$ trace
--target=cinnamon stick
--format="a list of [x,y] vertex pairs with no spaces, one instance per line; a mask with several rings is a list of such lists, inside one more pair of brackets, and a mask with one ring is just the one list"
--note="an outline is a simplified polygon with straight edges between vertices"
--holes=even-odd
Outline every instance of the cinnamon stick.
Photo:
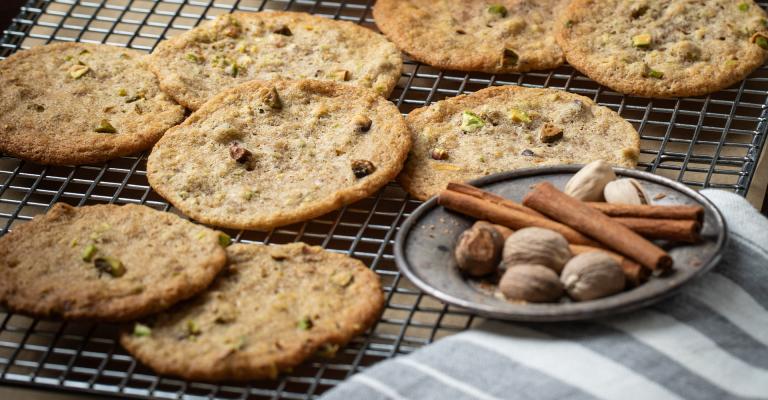
[[540,217],[546,218],[545,216],[537,211],[523,205],[490,192],[486,191],[465,183],[458,183],[452,182],[447,184],[447,189],[456,192],[472,196],[481,199],[486,200],[492,203],[506,207],[514,210],[523,212]]
[[658,239],[682,242],[694,243],[700,240],[699,233],[702,225],[696,220],[655,219],[649,218],[618,218],[610,218],[644,237],[650,239]]
[[663,250],[626,227],[614,221],[610,217],[578,200],[563,193],[548,182],[543,182],[535,186],[533,190],[524,197],[523,204],[540,212],[597,240],[617,252],[635,260],[641,264],[655,271],[665,271],[672,267],[672,258]]
[[580,245],[573,245],[569,245],[569,246],[573,256],[589,252],[601,251],[606,253],[618,262],[624,272],[627,282],[630,287],[636,287],[646,282],[649,278],[651,274],[651,270],[630,259],[619,254],[602,248]]
[[499,224],[515,230],[533,226],[549,229],[560,233],[567,239],[569,243],[599,246],[596,242],[570,227],[543,217],[539,217],[515,210],[471,196],[450,190],[445,190],[438,195],[438,204],[455,211],[482,220],[487,220],[493,223]]
[[695,220],[700,222],[703,220],[704,210],[702,206],[676,205],[636,205],[596,202],[588,202],[587,205],[611,217],[643,218],[666,219]]

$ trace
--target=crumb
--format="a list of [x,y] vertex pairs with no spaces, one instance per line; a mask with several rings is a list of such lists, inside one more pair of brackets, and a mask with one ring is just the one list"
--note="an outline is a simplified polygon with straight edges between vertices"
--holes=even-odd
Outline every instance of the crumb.
[[653,197],[653,200],[660,200],[666,197],[666,194],[664,193],[659,193]]

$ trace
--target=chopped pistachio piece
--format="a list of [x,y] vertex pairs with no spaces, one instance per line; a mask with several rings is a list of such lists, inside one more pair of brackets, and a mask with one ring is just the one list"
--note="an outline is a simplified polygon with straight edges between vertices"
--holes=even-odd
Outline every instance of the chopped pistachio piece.
[[109,274],[114,277],[120,277],[125,274],[126,270],[122,262],[115,258],[107,256],[99,257],[94,259],[94,265],[100,272],[104,272]]
[[643,48],[650,46],[652,41],[652,36],[648,33],[642,33],[644,34],[635,35],[632,39],[632,43],[634,47],[638,47]]
[[144,91],[143,90],[139,90],[132,96],[126,99],[126,103],[132,103],[137,101],[140,100],[146,99],[146,95]]
[[220,232],[218,237],[219,243],[222,247],[227,247],[231,244],[232,240],[230,236],[226,233]]
[[461,129],[465,132],[472,132],[476,131],[484,126],[485,122],[479,116],[474,113],[470,111],[463,111],[462,116]]
[[664,75],[664,73],[663,72],[651,69],[648,73],[648,76],[652,78],[658,79],[662,79]]
[[341,81],[345,81],[349,80],[349,71],[345,70],[341,69],[343,70],[336,70],[332,71],[328,74],[328,78],[335,80]]
[[90,51],[86,49],[85,49],[81,51],[80,51],[79,55],[83,55],[90,54]]
[[532,119],[528,113],[522,110],[513,108],[509,112],[510,119],[514,122],[521,123],[528,123],[532,122]]
[[78,65],[73,65],[69,70],[69,74],[71,78],[75,79],[79,79],[88,72],[91,70],[88,66],[77,64]]
[[191,335],[198,335],[202,332],[200,328],[194,320],[188,320],[187,322],[186,329],[188,334]]
[[184,56],[186,60],[192,62],[197,63],[201,62],[200,57],[193,53],[188,53]]
[[515,51],[511,49],[505,48],[502,53],[502,55],[500,59],[500,63],[502,67],[514,66],[518,64],[519,60],[519,56]]
[[431,158],[435,160],[444,160],[448,159],[448,152],[443,148],[438,147],[433,149],[432,149],[430,153]]
[[122,88],[121,87],[118,91],[118,96],[122,97],[127,96],[127,92],[126,89]]
[[738,9],[743,12],[744,12],[748,11],[750,7],[749,6],[746,2],[741,2],[743,3],[738,4]]
[[443,171],[461,171],[462,167],[458,165],[454,164],[446,163],[436,163],[432,165],[432,168]]
[[151,335],[151,328],[148,326],[140,323],[136,323],[134,327],[133,335],[137,337],[146,337]]
[[65,56],[64,60],[67,61],[71,61],[73,58],[74,57],[70,55],[66,55],[68,56]]
[[98,133],[116,133],[116,129],[112,126],[108,120],[104,119],[102,119],[99,124],[94,130]]
[[507,16],[507,10],[505,6],[497,4],[495,4],[488,7],[488,12],[491,14],[502,18]]
[[567,20],[565,23],[565,27],[568,28],[572,28],[573,26],[573,21],[571,20]]
[[305,331],[309,330],[313,327],[313,323],[311,319],[308,317],[303,317],[302,319],[298,321],[297,327],[299,330],[303,330]]
[[760,34],[754,34],[752,38],[752,42],[756,44],[763,49],[764,49],[768,50],[768,38]]
[[237,77],[240,71],[240,67],[237,63],[233,63],[231,64],[225,68],[225,72],[233,77]]
[[338,344],[325,343],[315,353],[318,357],[325,358],[333,358],[336,354],[339,348]]
[[84,248],[81,254],[82,260],[88,262],[90,262],[93,257],[96,253],[97,252],[97,248],[94,244],[90,244]]
[[730,59],[725,62],[725,66],[728,68],[735,68],[737,65],[738,67],[738,61],[733,59]]
[[353,275],[348,271],[342,271],[334,273],[331,277],[331,282],[336,285],[342,287],[346,287],[351,283],[353,279]]

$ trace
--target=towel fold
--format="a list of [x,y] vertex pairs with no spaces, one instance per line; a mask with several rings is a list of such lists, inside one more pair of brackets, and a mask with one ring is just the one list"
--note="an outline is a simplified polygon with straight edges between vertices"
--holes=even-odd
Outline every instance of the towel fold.
[[411,354],[382,362],[355,375],[321,397],[326,400],[357,399],[441,399],[623,399],[705,399],[768,398],[768,221],[738,195],[716,190],[702,190],[702,194],[709,198],[723,213],[729,229],[729,240],[721,263],[708,273],[687,285],[681,293],[656,305],[622,315],[590,321],[547,324],[531,324],[484,321],[479,327],[442,339]]

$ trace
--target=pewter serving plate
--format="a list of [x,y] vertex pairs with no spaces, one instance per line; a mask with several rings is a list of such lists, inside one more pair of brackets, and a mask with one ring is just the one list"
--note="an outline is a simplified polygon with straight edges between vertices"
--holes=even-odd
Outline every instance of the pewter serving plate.
[[[653,277],[643,285],[609,297],[583,302],[574,302],[564,299],[557,303],[512,303],[494,294],[495,287],[466,277],[460,273],[453,256],[453,250],[461,232],[473,225],[474,219],[445,209],[437,204],[436,198],[432,198],[415,210],[402,226],[396,238],[395,253],[397,265],[415,285],[425,292],[447,303],[467,309],[483,315],[502,319],[524,321],[559,321],[595,318],[628,311],[652,304],[678,291],[688,282],[712,268],[720,260],[726,237],[725,223],[720,213],[710,201],[693,190],[675,181],[646,172],[616,168],[618,177],[630,177],[640,180],[651,198],[664,194],[663,198],[653,202],[659,205],[701,204],[705,210],[700,242],[695,244],[675,244],[656,242],[668,251],[674,261],[674,270],[665,276]],[[476,186],[518,202],[530,191],[531,185],[546,180],[562,190],[565,184],[581,167],[572,165],[519,170],[489,176],[470,182]]]

